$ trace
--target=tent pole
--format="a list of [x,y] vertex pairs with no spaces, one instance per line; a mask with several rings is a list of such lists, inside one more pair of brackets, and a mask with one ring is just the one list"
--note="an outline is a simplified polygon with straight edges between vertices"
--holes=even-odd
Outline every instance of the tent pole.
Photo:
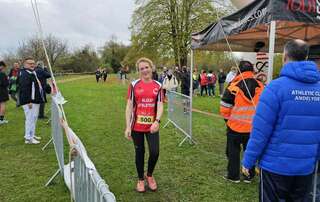
[[192,140],[193,135],[192,124],[192,116],[193,100],[193,78],[194,62],[194,51],[195,50],[191,49],[191,58],[190,63],[191,61],[190,70],[190,90],[189,94],[190,98],[190,124],[189,122],[190,126],[190,130],[191,142]]
[[272,81],[273,77],[274,58],[275,47],[276,33],[276,21],[271,21],[269,33],[269,53],[268,70],[267,83],[270,83]]

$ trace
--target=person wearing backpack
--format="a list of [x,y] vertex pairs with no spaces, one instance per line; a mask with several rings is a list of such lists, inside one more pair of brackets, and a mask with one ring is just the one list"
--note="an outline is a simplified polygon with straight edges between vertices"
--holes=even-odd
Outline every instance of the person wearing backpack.
[[210,70],[208,76],[207,74],[208,84],[208,92],[209,96],[213,96],[214,98],[215,94],[215,90],[216,80],[217,80],[216,75],[212,72],[214,71]]
[[179,84],[177,79],[173,73],[171,69],[169,70],[168,70],[167,74],[163,81],[163,89],[171,91],[177,91],[178,85]]

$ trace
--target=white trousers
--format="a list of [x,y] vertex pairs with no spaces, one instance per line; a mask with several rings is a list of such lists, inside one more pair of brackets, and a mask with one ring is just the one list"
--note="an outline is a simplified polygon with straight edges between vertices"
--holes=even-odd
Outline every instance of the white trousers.
[[38,118],[40,104],[32,104],[32,108],[30,109],[28,105],[24,105],[22,106],[25,114],[25,139],[30,140],[34,138],[35,134],[36,127],[36,123]]

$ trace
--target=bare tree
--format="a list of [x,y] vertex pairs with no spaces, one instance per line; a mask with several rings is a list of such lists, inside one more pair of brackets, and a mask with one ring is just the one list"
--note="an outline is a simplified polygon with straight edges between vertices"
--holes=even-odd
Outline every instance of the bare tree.
[[[33,37],[24,41],[20,42],[17,53],[20,58],[25,58],[23,57],[31,56],[36,60],[46,61],[45,55],[42,44],[41,40],[37,37]],[[59,39],[52,35],[48,35],[44,40],[48,55],[50,61],[52,66],[54,66],[59,58],[60,58],[66,55],[68,51],[67,44],[66,42]]]

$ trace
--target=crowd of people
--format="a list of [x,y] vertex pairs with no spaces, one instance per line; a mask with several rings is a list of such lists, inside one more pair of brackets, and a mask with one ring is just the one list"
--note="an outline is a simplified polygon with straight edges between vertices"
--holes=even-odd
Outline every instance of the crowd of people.
[[[215,96],[215,89],[218,82],[221,99],[220,104],[220,114],[224,118],[226,126],[226,155],[228,162],[224,179],[234,183],[251,183],[257,173],[255,168],[259,168],[260,181],[259,192],[259,200],[264,202],[285,201],[297,201],[305,202],[312,201],[310,192],[316,172],[316,166],[320,156],[320,70],[320,60],[312,61],[308,58],[309,46],[304,40],[291,40],[285,45],[283,56],[283,67],[278,78],[266,85],[257,79],[254,70],[254,65],[249,61],[240,61],[237,68],[232,67],[227,76],[221,68],[218,74],[210,70],[202,70],[199,75],[195,70],[192,75],[189,68],[185,66],[180,69],[175,67],[171,69],[164,67],[160,75],[156,72],[153,62],[147,58],[140,58],[135,64],[140,78],[131,82],[128,89],[126,110],[125,115],[126,121],[125,138],[133,141],[135,153],[135,162],[138,178],[136,192],[146,192],[145,183],[151,191],[156,191],[158,186],[153,175],[159,157],[160,125],[163,112],[166,91],[176,91],[180,89],[182,94],[190,96],[190,81],[193,81],[194,89],[200,88],[200,95]],[[45,113],[46,94],[51,94],[52,86],[47,81],[51,76],[41,61],[37,62],[31,57],[27,57],[23,61],[14,63],[10,71],[6,71],[7,66],[4,61],[0,61],[0,125],[10,123],[5,117],[6,103],[11,97],[16,103],[17,107],[21,106],[25,115],[25,144],[39,144],[41,137],[36,135],[36,126],[38,118],[46,118]],[[102,77],[105,82],[107,78],[107,70],[99,68],[96,72],[97,83]],[[144,171],[145,138],[148,144],[149,154],[147,172]],[[241,162],[241,148],[243,152],[243,159]]]
[[[285,46],[283,56],[283,67],[279,77],[266,86],[256,77],[253,64],[249,61],[240,61],[237,69],[232,67],[227,76],[221,69],[216,77],[212,71],[207,74],[204,69],[199,76],[194,71],[192,77],[194,82],[199,82],[201,94],[215,95],[212,89],[218,81],[221,95],[220,110],[221,115],[225,120],[227,129],[226,138],[227,173],[223,178],[228,181],[235,183],[251,183],[257,173],[255,167],[259,168],[260,181],[259,192],[259,201],[269,202],[282,201],[287,202],[294,201],[305,202],[312,201],[312,184],[317,171],[316,165],[320,155],[320,104],[320,63],[308,60],[309,47],[307,43],[301,40],[291,40]],[[150,190],[155,191],[158,187],[153,174],[159,155],[159,125],[163,109],[163,90],[176,90],[180,81],[182,93],[185,89],[182,81],[190,79],[190,71],[186,68],[179,72],[175,70],[165,68],[158,78],[153,70],[153,62],[146,58],[142,58],[136,63],[140,78],[129,85],[126,113],[126,124],[125,137],[133,141],[136,155],[135,159],[138,176],[138,182],[136,188],[137,192],[146,192],[145,181]],[[148,170],[144,176],[144,140],[145,136],[148,143],[149,151]],[[241,163],[241,147],[244,152],[243,159]]]
[[46,95],[51,93],[51,87],[46,81],[52,76],[48,71],[44,65],[42,61],[35,63],[34,59],[30,57],[24,58],[23,64],[20,64],[20,62],[15,62],[10,70],[8,75],[6,75],[6,71],[7,66],[4,61],[0,61],[0,124],[7,124],[10,122],[5,119],[5,108],[6,104],[10,96],[15,102],[17,107],[22,106],[25,116],[25,131],[24,138],[26,144],[39,144],[42,137],[36,136],[36,126],[38,118],[41,119],[46,119],[45,112],[45,103],[47,102]]
[[104,82],[106,82],[108,75],[107,69],[105,68],[100,68],[102,67],[98,68],[97,67],[95,74],[96,78],[96,82],[99,83],[99,81],[103,79]]

